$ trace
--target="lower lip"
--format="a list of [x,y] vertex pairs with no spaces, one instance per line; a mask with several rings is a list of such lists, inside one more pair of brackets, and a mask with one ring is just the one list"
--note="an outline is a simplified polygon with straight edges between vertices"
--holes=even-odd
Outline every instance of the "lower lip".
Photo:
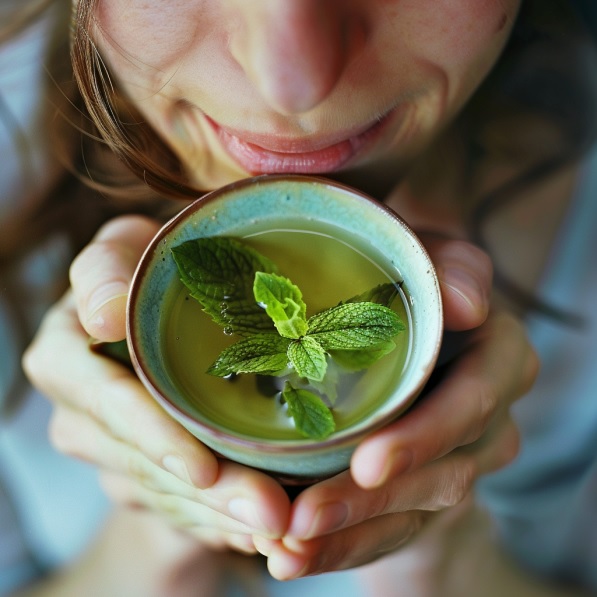
[[279,152],[266,149],[258,145],[245,141],[221,128],[208,118],[209,122],[216,131],[223,146],[241,167],[252,174],[281,173],[297,173],[310,174],[332,172],[339,170],[378,138],[390,120],[390,113],[381,120],[362,133],[337,143],[317,150],[302,152]]

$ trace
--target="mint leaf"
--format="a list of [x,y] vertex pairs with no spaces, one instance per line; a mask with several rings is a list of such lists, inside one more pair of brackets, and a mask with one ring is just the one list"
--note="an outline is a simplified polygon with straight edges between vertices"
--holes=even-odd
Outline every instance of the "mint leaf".
[[243,373],[257,373],[269,375],[276,375],[288,368],[287,352],[290,341],[279,336],[268,334],[258,334],[241,340],[225,349],[207,371],[209,374],[220,377],[225,377],[232,374]]
[[215,322],[221,325],[231,332],[243,335],[258,333],[275,332],[271,319],[267,315],[255,302],[253,294],[253,287],[256,271],[273,272],[277,271],[275,264],[252,248],[235,239],[227,237],[210,237],[191,240],[172,248],[172,255],[176,263],[181,280],[188,289],[192,297],[199,301],[205,312],[209,314]]
[[384,356],[390,353],[396,348],[396,344],[391,340],[371,347],[366,349],[344,350],[334,350],[330,351],[330,355],[335,362],[344,369],[352,371],[358,371],[367,368]]
[[254,280],[253,291],[255,300],[261,305],[272,320],[280,335],[289,338],[299,338],[307,332],[306,312],[306,306],[302,299],[302,294],[299,288],[287,278],[271,273],[257,272]]
[[318,382],[323,380],[327,369],[326,353],[317,341],[307,336],[306,336],[290,343],[288,347],[288,356],[298,375]]
[[342,302],[341,304],[360,302],[370,302],[379,304],[388,307],[390,307],[394,299],[398,293],[399,283],[382,283],[371,289]]
[[335,429],[335,422],[332,413],[322,400],[315,394],[306,390],[293,388],[290,384],[286,383],[285,388],[282,393],[282,398],[286,401],[290,416],[294,419],[295,425],[298,431],[305,436],[314,439],[323,439],[331,434]]
[[404,325],[397,314],[389,308],[370,302],[344,303],[315,315],[308,320],[308,337],[315,338],[325,351],[336,350],[348,350],[369,348],[386,342],[405,329]]

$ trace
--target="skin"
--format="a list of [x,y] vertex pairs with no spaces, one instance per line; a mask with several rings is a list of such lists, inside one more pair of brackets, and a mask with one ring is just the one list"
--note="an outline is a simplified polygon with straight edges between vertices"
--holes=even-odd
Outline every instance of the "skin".
[[[518,446],[517,434],[508,413],[509,405],[528,390],[537,372],[537,360],[520,324],[508,314],[488,314],[492,266],[485,254],[466,243],[435,234],[422,236],[439,271],[447,330],[472,330],[464,351],[440,385],[404,418],[365,440],[355,453],[349,471],[308,488],[292,504],[281,486],[267,476],[230,462],[221,461],[163,413],[128,370],[87,350],[87,335],[110,342],[125,337],[125,302],[134,266],[159,223],[131,215],[107,223],[71,267],[72,290],[51,310],[23,361],[31,381],[55,403],[50,438],[59,450],[94,463],[100,469],[105,490],[118,503],[148,508],[212,547],[264,553],[273,577],[285,579],[361,565],[397,548],[415,535],[433,513],[453,506],[466,496],[478,475],[501,468],[514,457]],[[94,34],[115,78],[157,131],[176,151],[198,188],[214,187],[260,171],[330,172],[340,177],[357,170],[363,179],[388,168],[396,183],[408,180],[408,164],[426,148],[463,105],[500,55],[519,3],[511,0],[285,1],[202,0],[157,2],[106,0],[99,3]],[[362,132],[390,111],[381,130],[370,136]],[[406,208],[398,186],[391,205]],[[434,229],[434,213],[420,227]]]
[[[391,162],[393,171],[409,162],[461,108],[499,56],[516,15],[519,2],[512,0],[411,0],[289,1],[196,0],[153,3],[118,0],[102,0],[98,5],[95,33],[100,49],[116,79],[162,137],[174,148],[198,188],[210,188],[256,173],[281,171],[328,172]],[[326,148],[329,152],[382,118],[387,120],[375,139],[340,163],[320,153]],[[247,142],[259,146],[254,152],[245,146]]]

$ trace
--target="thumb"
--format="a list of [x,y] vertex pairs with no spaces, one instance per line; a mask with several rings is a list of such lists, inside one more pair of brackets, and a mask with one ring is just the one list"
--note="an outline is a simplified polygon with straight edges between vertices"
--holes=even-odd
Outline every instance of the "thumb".
[[124,339],[126,334],[126,303],[130,285],[135,269],[145,249],[160,227],[159,223],[146,217],[134,215],[118,217],[105,224],[91,241],[75,259],[70,269],[70,279],[76,304],[79,319],[86,332],[93,338],[106,342],[112,342]]

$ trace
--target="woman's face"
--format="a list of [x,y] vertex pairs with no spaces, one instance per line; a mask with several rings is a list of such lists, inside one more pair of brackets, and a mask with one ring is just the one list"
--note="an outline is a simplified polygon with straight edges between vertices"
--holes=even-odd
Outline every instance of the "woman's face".
[[98,0],[94,36],[116,79],[148,120],[182,160],[196,186],[204,188],[216,187],[251,174],[280,172],[329,173],[390,163],[395,170],[421,150],[464,104],[498,58],[509,33],[521,0]]

